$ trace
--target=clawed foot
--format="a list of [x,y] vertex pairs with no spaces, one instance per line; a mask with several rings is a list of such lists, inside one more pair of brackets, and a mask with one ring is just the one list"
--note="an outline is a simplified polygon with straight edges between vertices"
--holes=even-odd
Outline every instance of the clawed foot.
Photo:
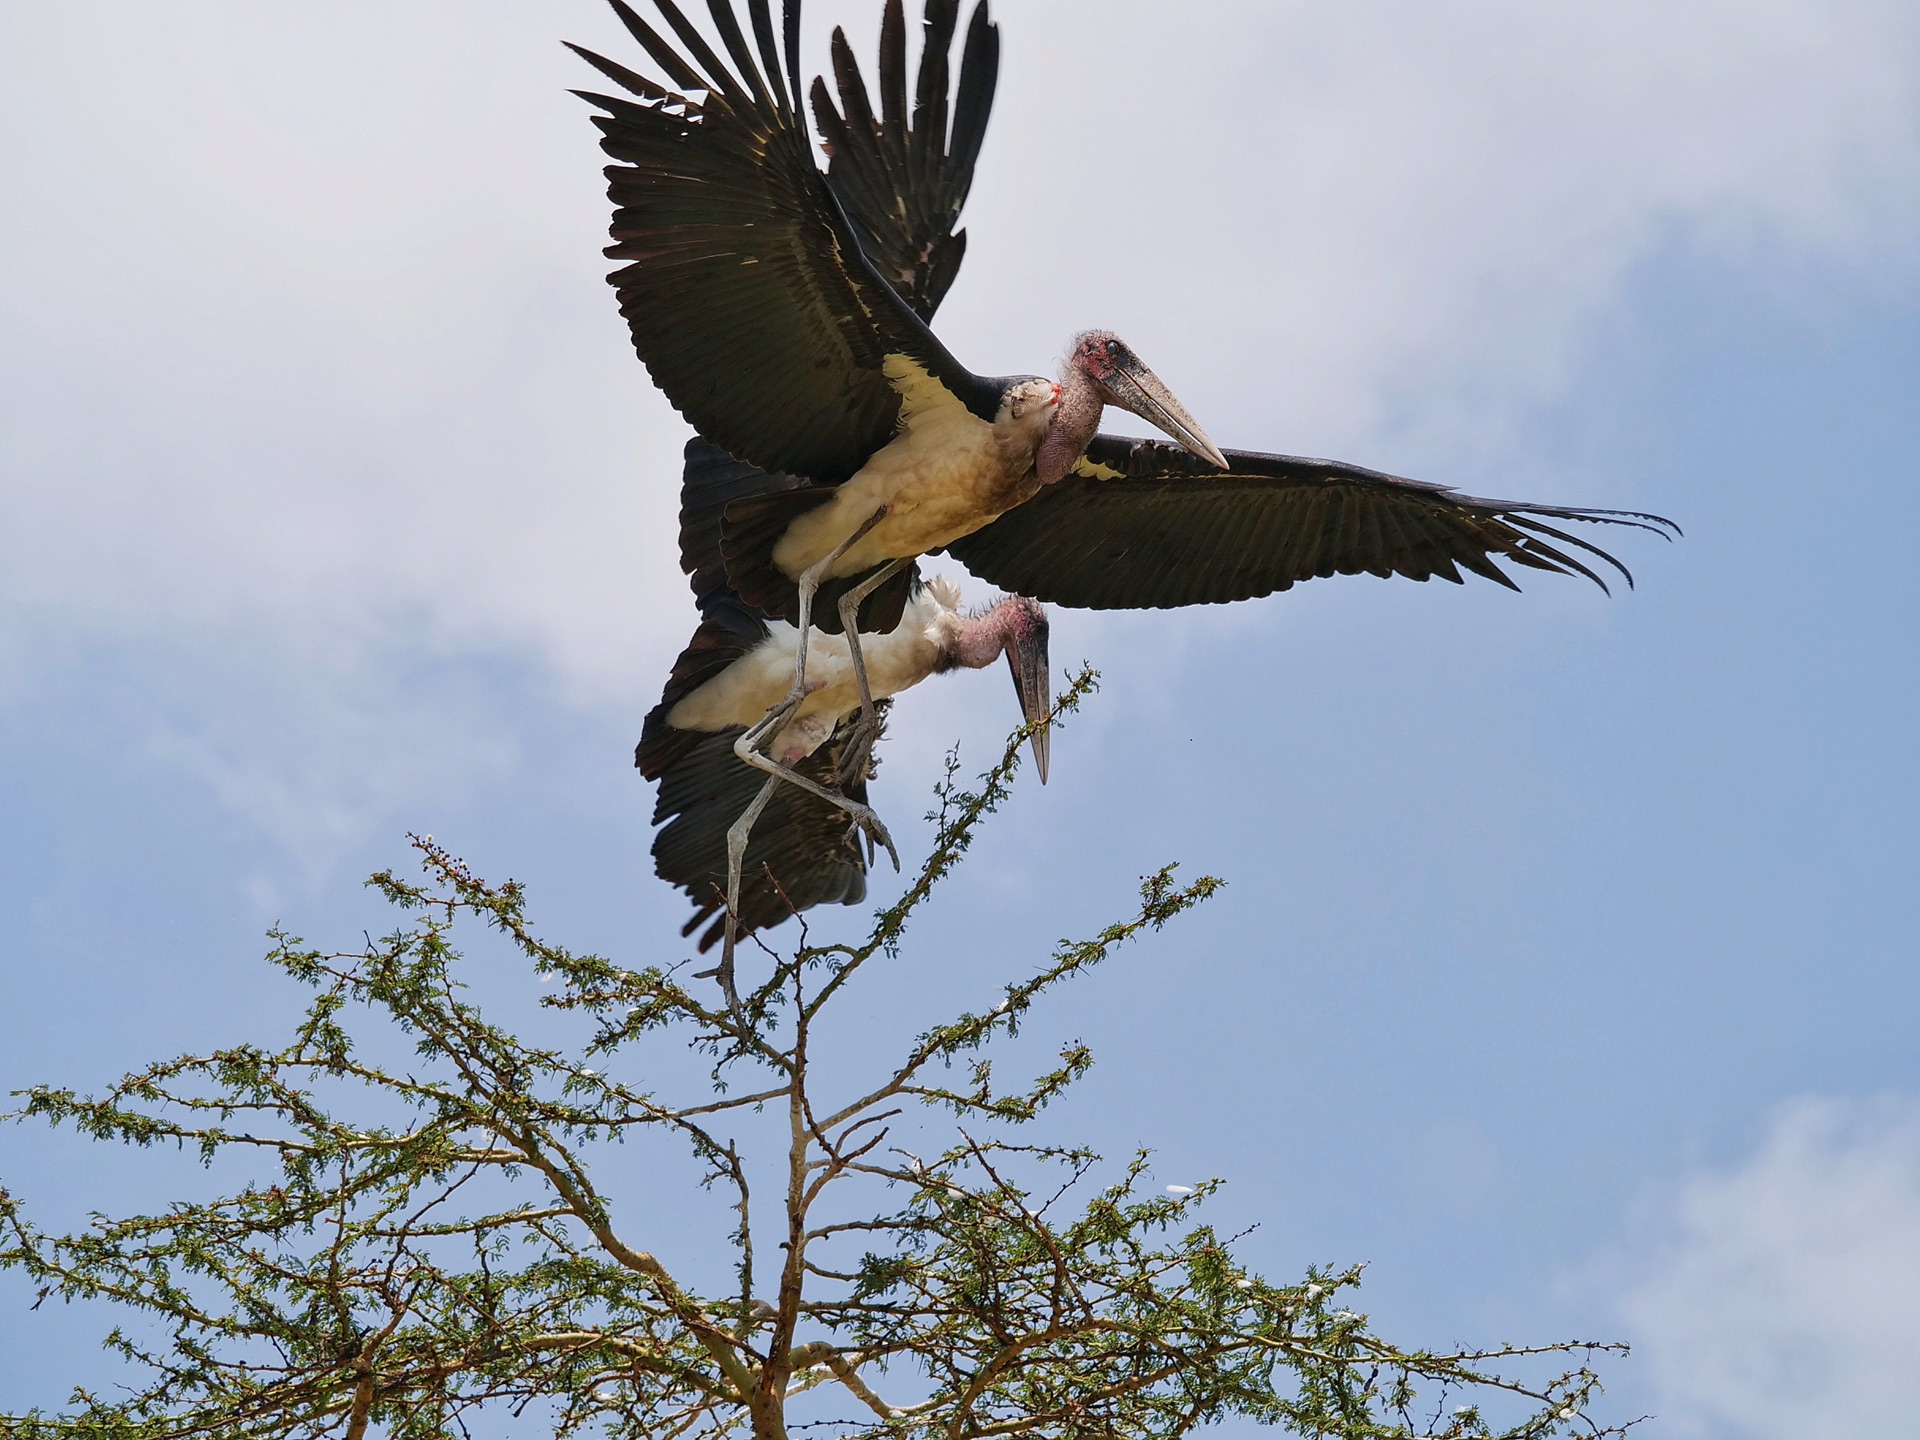
[[884,848],[888,854],[896,871],[901,868],[898,854],[893,841],[877,813],[868,806],[849,800],[843,800],[843,804],[849,816],[853,832],[864,835],[868,846],[868,856],[871,861],[874,845]]

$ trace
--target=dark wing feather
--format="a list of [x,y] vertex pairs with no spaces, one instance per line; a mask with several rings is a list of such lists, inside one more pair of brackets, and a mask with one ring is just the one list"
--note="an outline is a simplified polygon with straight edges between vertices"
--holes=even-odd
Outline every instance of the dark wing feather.
[[808,488],[805,480],[779,472],[769,473],[735,459],[719,447],[695,435],[686,444],[679,519],[681,562],[697,601],[703,604],[711,597],[727,591],[726,569],[721,547],[723,513],[731,503]]
[[[784,591],[790,605],[781,617],[797,624],[797,595],[791,582],[771,565],[773,547],[795,519],[831,497],[832,487],[815,486],[779,472],[768,474],[734,459],[697,435],[686,444],[680,520],[681,563],[703,608],[721,597],[740,604],[737,591],[763,596],[777,604]],[[899,622],[919,570],[912,565],[876,588],[860,606],[859,630],[869,633],[889,633]],[[839,634],[838,605],[842,595],[865,577],[855,576],[825,581],[816,592],[812,628]]]
[[[656,836],[653,849],[658,876],[684,889],[696,907],[683,935],[707,925],[698,947],[705,952],[723,936],[727,830],[755,797],[767,776],[743,764],[731,749],[740,730],[700,734],[663,774],[654,820],[666,823]],[[743,862],[740,913],[743,934],[767,927],[820,904],[856,904],[866,896],[866,857],[843,812],[790,785],[779,786],[752,832]],[[794,768],[819,783],[833,788],[850,724]],[[843,787],[851,799],[866,801],[866,776]]]
[[1553,522],[1628,526],[1670,536],[1679,528],[1658,515],[1481,499],[1443,487],[1326,460],[1225,451],[1231,467],[1222,472],[1174,445],[1104,435],[1096,437],[1074,474],[946,549],[990,584],[1046,602],[1084,608],[1164,608],[1241,600],[1280,591],[1311,578],[1358,573],[1460,582],[1459,567],[1517,589],[1495,560],[1544,571],[1582,575],[1607,589],[1600,566],[1633,580],[1619,560]]
[[911,122],[905,113],[904,28],[900,0],[887,0],[883,19],[880,72],[883,113],[876,119],[863,76],[842,31],[833,32],[832,59],[839,109],[822,77],[814,79],[812,97],[816,126],[831,158],[827,176],[869,260],[918,315],[929,321],[957,275],[965,250],[965,232],[954,229],[969,191],[997,81],[1000,39],[983,0],[973,10],[962,58],[949,135],[949,53],[958,18],[959,0],[925,0],[922,49]]
[[[657,385],[696,429],[730,453],[759,467],[832,483],[851,475],[893,435],[900,401],[881,369],[890,353],[915,360],[976,412],[991,418],[999,389],[966,371],[872,267],[814,158],[784,74],[767,83],[727,0],[710,0],[730,67],[669,0],[652,0],[680,43],[676,48],[621,0],[611,0],[620,18],[672,85],[704,94],[697,101],[584,50],[578,52],[634,99],[577,92],[605,113],[594,116],[614,165],[606,170],[615,212],[608,256],[628,262],[611,276],[638,352]],[[773,37],[766,0],[748,0],[763,60]]]

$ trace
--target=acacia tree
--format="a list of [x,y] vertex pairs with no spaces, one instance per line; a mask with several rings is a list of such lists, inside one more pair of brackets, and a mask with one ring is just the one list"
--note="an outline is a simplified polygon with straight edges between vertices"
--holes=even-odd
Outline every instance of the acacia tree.
[[[1171,865],[1144,881],[1135,913],[1088,940],[1064,944],[985,1006],[901,1042],[885,1063],[869,1030],[857,1055],[819,1064],[815,1038],[867,969],[896,959],[910,921],[1009,791],[1020,735],[970,790],[948,761],[930,858],[858,944],[801,942],[732,1005],[682,983],[682,967],[630,968],[538,939],[518,884],[489,885],[431,839],[416,838],[424,881],[380,873],[370,881],[408,923],[358,950],[331,953],[276,931],[269,961],[313,994],[290,1040],[274,1048],[248,1044],[146,1066],[96,1097],[36,1087],[13,1117],[71,1126],[93,1139],[185,1146],[254,1175],[231,1194],[48,1235],[0,1190],[0,1266],[25,1273],[45,1298],[104,1301],[129,1313],[105,1342],[128,1362],[130,1383],[110,1397],[77,1390],[65,1413],[0,1416],[4,1437],[433,1437],[470,1434],[500,1414],[510,1434],[785,1437],[1172,1437],[1236,1414],[1303,1435],[1357,1437],[1620,1434],[1592,1417],[1591,1344],[1438,1352],[1388,1343],[1348,1306],[1358,1270],[1315,1270],[1285,1283],[1259,1277],[1199,1214],[1215,1184],[1169,1194],[1147,1184],[1145,1153],[1110,1168],[1089,1150],[1023,1141],[1021,1127],[1089,1069],[1088,1050],[1069,1043],[1046,1074],[1004,1090],[982,1051],[1037,1019],[1051,993],[1213,893],[1217,879],[1179,883]],[[608,1145],[647,1138],[688,1147],[717,1197],[699,1201],[735,1250],[734,1282],[709,1294],[660,1259],[642,1213],[604,1189]],[[542,1001],[579,1029],[572,1049],[534,1046],[484,1016],[464,991],[455,930],[489,926],[557,988]],[[660,1041],[698,1047],[710,1060],[699,1094],[668,1098],[642,1079]],[[890,1144],[890,1124],[909,1107],[943,1120],[943,1148],[922,1157]],[[404,1065],[376,1063],[364,1041],[396,1026],[414,1051]],[[1092,683],[1083,673],[1055,712],[1073,709]],[[872,1060],[870,1080],[848,1087],[839,1075]]]

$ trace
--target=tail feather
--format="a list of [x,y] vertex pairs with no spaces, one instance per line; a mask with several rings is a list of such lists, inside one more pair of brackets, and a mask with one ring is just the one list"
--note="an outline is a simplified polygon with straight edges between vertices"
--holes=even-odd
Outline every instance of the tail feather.
[[680,701],[710,681],[768,637],[766,621],[728,595],[711,599],[703,606],[701,622],[672,668],[661,700],[643,721],[643,733],[635,752],[635,764],[646,778],[657,778],[678,762],[698,741],[702,732],[675,729],[667,724],[667,716]]
[[727,575],[721,547],[722,517],[728,506],[739,500],[803,488],[808,483],[789,474],[764,472],[729,455],[725,450],[696,435],[686,445],[679,521],[682,571],[688,574],[697,601],[704,605],[727,589]]

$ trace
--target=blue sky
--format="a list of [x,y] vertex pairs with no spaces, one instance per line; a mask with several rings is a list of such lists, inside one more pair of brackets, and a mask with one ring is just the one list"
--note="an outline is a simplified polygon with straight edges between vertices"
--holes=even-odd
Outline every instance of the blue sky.
[[[1216,1174],[1276,1272],[1313,1260],[1372,1260],[1366,1302],[1388,1333],[1414,1338],[1627,1337],[1636,1356],[1608,1367],[1615,1415],[1658,1412],[1656,1433],[1727,1438],[1897,1433],[1919,1421],[1920,1124],[1912,904],[1920,273],[1920,17],[1895,2],[1184,6],[999,4],[1006,64],[943,336],[978,371],[1050,370],[1074,330],[1098,323],[1126,335],[1222,444],[1332,455],[1493,495],[1659,510],[1687,527],[1683,542],[1620,538],[1641,586],[1608,599],[1570,580],[1527,579],[1525,593],[1349,578],[1205,613],[1054,616],[1054,657],[1100,667],[1104,692],[1055,744],[1053,784],[1023,788],[870,1011],[900,1029],[990,993],[1019,957],[1123,912],[1139,875],[1173,858],[1230,880],[1222,897],[1038,1018],[1037,1039],[1086,1038],[1103,1062],[1056,1123],[1117,1153],[1148,1144],[1168,1184]],[[617,49],[611,18],[573,2],[484,14],[456,5],[13,9],[0,18],[0,175],[15,214],[0,238],[0,848],[8,1003],[0,1009],[0,1085],[101,1082],[137,1060],[264,1033],[291,1000],[257,961],[268,924],[343,943],[382,921],[359,881],[429,830],[488,874],[520,877],[556,938],[639,961],[677,954],[678,900],[650,877],[649,794],[628,766],[636,730],[692,620],[670,531],[682,424],[646,384],[603,283],[599,165],[560,37]],[[1005,677],[959,675],[906,697],[888,743],[879,803],[912,852],[942,751],[983,760],[1016,716]],[[0,1136],[0,1176],[48,1209],[152,1202],[136,1158],[13,1130]],[[25,1306],[0,1285],[0,1396],[56,1400],[103,1322]],[[843,16],[866,55],[877,4],[809,7],[811,45]]]

